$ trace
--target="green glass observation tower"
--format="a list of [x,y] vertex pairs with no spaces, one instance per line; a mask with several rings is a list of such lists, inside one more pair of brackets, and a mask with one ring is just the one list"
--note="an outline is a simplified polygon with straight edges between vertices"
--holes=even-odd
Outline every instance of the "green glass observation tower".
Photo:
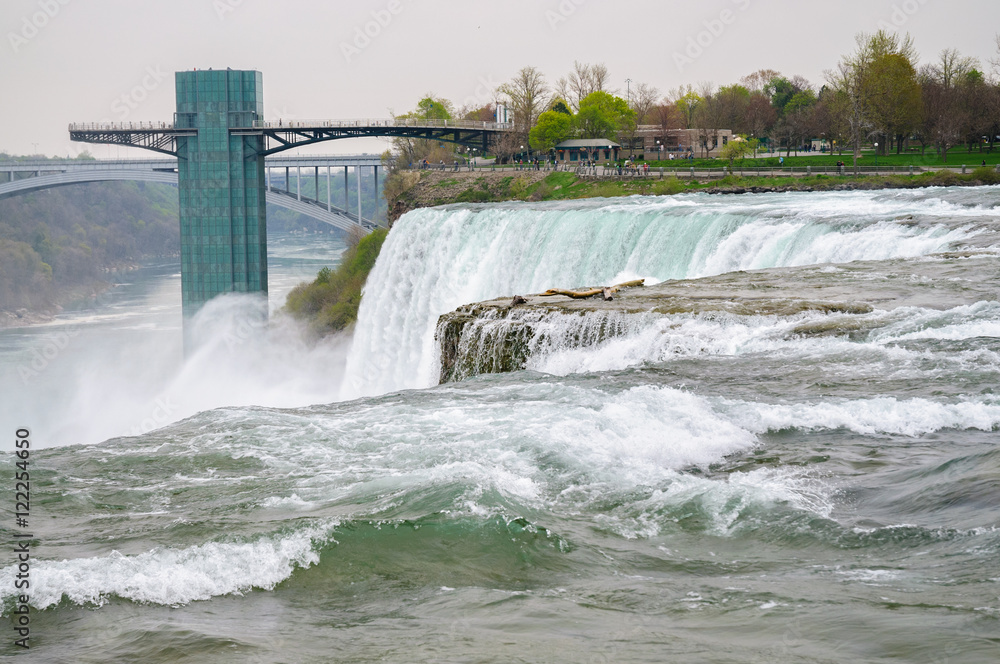
[[213,297],[226,292],[267,293],[267,265],[264,148],[262,135],[231,133],[233,127],[253,127],[256,121],[263,118],[262,75],[257,71],[215,70],[176,72],[176,113],[174,127],[179,130],[197,130],[177,135],[182,282],[182,304],[185,317],[191,316]]
[[[449,142],[485,152],[493,141],[516,130],[511,124],[481,121],[420,119],[266,122],[263,117],[262,74],[258,71],[212,69],[176,72],[176,111],[173,123],[139,122],[71,124],[69,130],[71,140],[142,148],[177,157],[182,274],[182,307],[187,320],[213,297],[231,292],[267,295],[266,201],[267,191],[265,157],[297,147],[346,138],[396,137]],[[322,214],[319,218],[341,228],[369,231],[376,223],[362,217],[360,171],[355,164],[358,186],[358,213],[347,212],[346,163],[344,209],[333,208],[330,198],[330,169],[327,165],[327,203],[303,197],[298,189],[293,196],[288,189],[290,165],[285,164],[285,199],[295,199],[292,209],[304,214]],[[314,192],[319,192],[319,170],[316,166]],[[299,186],[302,165],[296,164],[296,182]],[[282,193],[271,187],[271,195],[278,196]]]

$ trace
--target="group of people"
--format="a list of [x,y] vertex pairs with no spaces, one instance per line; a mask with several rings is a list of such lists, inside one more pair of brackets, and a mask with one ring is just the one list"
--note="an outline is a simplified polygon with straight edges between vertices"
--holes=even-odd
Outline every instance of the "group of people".
[[515,170],[540,170],[542,162],[537,158],[527,160],[519,159],[515,163]]
[[649,168],[648,163],[644,162],[640,164],[627,158],[624,162],[617,165],[618,175],[641,175],[646,176],[649,172]]

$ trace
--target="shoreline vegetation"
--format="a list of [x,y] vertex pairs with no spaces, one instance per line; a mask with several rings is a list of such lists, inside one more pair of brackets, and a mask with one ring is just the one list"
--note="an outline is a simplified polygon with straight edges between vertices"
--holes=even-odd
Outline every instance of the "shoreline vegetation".
[[295,319],[306,322],[311,333],[318,337],[348,329],[356,322],[364,284],[378,256],[388,233],[388,229],[378,229],[366,235],[354,234],[348,238],[348,247],[341,256],[339,264],[332,268],[322,267],[313,283],[302,282],[289,293],[283,309]]

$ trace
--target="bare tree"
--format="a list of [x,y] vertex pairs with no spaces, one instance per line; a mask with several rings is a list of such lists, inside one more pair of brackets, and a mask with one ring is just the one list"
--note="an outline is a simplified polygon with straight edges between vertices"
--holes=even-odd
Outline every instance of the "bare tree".
[[584,64],[574,61],[574,69],[568,76],[568,84],[572,97],[570,100],[573,105],[575,110],[579,109],[580,101],[594,91],[591,79],[591,69],[589,65]]
[[653,107],[651,113],[659,129],[665,134],[672,129],[677,129],[682,127],[684,121],[676,104],[664,99],[661,103]]
[[505,163],[509,161],[515,153],[520,152],[521,146],[525,145],[519,136],[513,132],[502,132],[490,140],[490,150],[497,158],[499,163]]
[[704,157],[708,157],[711,150],[718,146],[719,131],[723,122],[724,107],[720,98],[714,91],[714,86],[710,83],[701,83],[699,94],[701,102],[696,108],[694,112],[699,141],[703,150]]
[[922,130],[935,145],[942,157],[942,161],[946,163],[948,150],[961,142],[970,123],[971,118],[966,104],[962,103],[963,83],[970,73],[976,69],[978,63],[974,58],[962,57],[955,49],[945,49],[941,54],[937,64],[926,66],[921,70],[921,84],[924,106],[924,120]]
[[609,77],[608,68],[601,62],[590,67],[590,72],[592,88],[592,91],[604,91],[613,92],[607,88]]
[[855,174],[862,141],[873,131],[879,131],[873,124],[874,111],[873,107],[878,88],[872,66],[878,59],[893,54],[901,56],[912,65],[916,61],[917,55],[911,38],[907,35],[901,39],[895,34],[881,30],[873,34],[859,33],[856,37],[857,48],[854,53],[843,58],[835,71],[826,73],[828,81],[840,94],[834,111],[841,113],[848,126],[853,150],[853,165]]
[[514,124],[521,144],[528,145],[528,133],[535,124],[539,115],[545,110],[545,101],[548,87],[541,72],[534,67],[528,66],[521,69],[512,80],[501,85],[497,90],[508,98],[514,117]]
[[565,79],[559,79],[556,84],[557,94],[568,101],[576,112],[579,108],[580,101],[592,93],[599,91],[607,91],[607,84],[609,77],[608,68],[602,63],[590,65],[574,61],[574,68]]
[[761,91],[753,91],[750,96],[745,109],[744,120],[744,125],[752,137],[762,139],[769,134],[778,119],[777,112],[766,95]]
[[642,124],[651,110],[655,106],[660,93],[656,88],[645,83],[640,83],[631,91],[631,98],[629,102],[630,107],[636,112],[636,120],[638,124]]
[[840,102],[836,107],[836,111],[843,117],[848,128],[848,132],[853,154],[853,170],[856,175],[858,171],[857,161],[860,154],[861,143],[869,125],[865,112],[868,102],[865,80],[865,62],[850,58],[846,58],[839,63],[836,71],[827,73],[828,79],[832,86],[841,93],[836,99]]
[[553,87],[550,102],[548,105],[550,106],[556,101],[560,99],[564,100],[569,104],[573,104],[573,95],[566,77],[561,77],[556,82]]
[[763,91],[765,86],[772,80],[781,76],[780,72],[770,69],[762,69],[740,78],[740,83],[746,87],[750,91]]
[[1000,75],[1000,34],[995,36],[996,52],[996,56],[990,59],[990,63],[993,69],[996,74]]
[[635,145],[638,126],[643,123],[647,116],[655,105],[659,95],[659,91],[655,88],[645,83],[639,83],[631,92],[631,97],[628,101],[629,106],[635,113],[635,121],[631,126],[629,134],[629,149],[631,155]]

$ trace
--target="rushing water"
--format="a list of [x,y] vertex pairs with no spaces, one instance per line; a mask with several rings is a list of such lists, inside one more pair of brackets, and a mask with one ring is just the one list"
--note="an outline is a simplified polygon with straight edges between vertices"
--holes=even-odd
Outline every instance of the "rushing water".
[[[407,214],[390,235],[368,284],[351,350],[329,342],[310,347],[283,323],[245,336],[239,328],[241,302],[217,303],[203,317],[209,348],[176,367],[177,306],[157,309],[179,286],[171,270],[149,281],[147,289],[88,318],[66,317],[81,330],[50,367],[3,393],[21,403],[47,399],[52,374],[67,382],[50,403],[62,426],[46,425],[43,410],[29,410],[38,437],[54,438],[33,456],[32,652],[40,661],[259,662],[364,661],[991,662],[1000,656],[1000,257],[1000,188],[656,198],[428,209]],[[680,279],[707,294],[733,291],[734,271],[776,268],[740,276],[741,289],[782,284],[788,310],[759,314],[710,307],[619,320],[620,335],[589,348],[559,341],[581,318],[552,316],[527,370],[435,386],[439,362],[434,342],[436,317],[462,304],[500,296],[644,277],[650,282]],[[860,298],[880,293],[879,306],[854,313],[796,307],[819,289]],[[15,374],[46,331],[0,334],[5,369]],[[128,435],[156,397],[177,405],[165,426]],[[0,570],[5,616],[11,616],[14,567]],[[130,363],[143,362],[158,378],[150,380]]]

